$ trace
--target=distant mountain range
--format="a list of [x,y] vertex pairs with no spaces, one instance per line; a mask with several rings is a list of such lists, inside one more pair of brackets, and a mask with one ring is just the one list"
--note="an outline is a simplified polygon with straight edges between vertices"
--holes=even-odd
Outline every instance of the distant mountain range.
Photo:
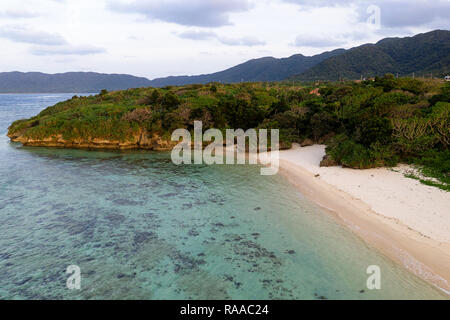
[[344,53],[345,49],[339,49],[331,52],[326,52],[316,56],[308,57],[299,54],[288,58],[278,59],[270,57],[252,60],[226,70],[212,74],[193,76],[183,76],[160,78],[151,81],[145,78],[140,78],[128,75],[108,74],[74,72],[50,75],[41,73],[22,73],[18,72],[0,73],[0,93],[59,93],[63,92],[78,93],[98,92],[103,89],[114,90],[142,87],[162,87],[170,85],[201,84],[212,82],[234,83],[243,81],[247,82],[260,81],[280,81],[303,72],[308,69],[329,58]]
[[152,81],[152,86],[159,87],[170,85],[203,84],[211,82],[233,83],[242,82],[277,81],[281,81],[303,72],[327,59],[343,54],[346,50],[342,49],[336,50],[309,57],[300,54],[294,55],[288,58],[277,59],[272,57],[267,57],[248,61],[244,63],[223,71],[211,74],[194,76],[185,76],[161,78]]
[[442,30],[437,30],[431,32],[405,38],[390,38],[384,39],[375,44],[367,44],[347,50],[339,49],[309,57],[300,54],[280,59],[269,57],[251,60],[226,70],[217,73],[193,76],[177,76],[150,80],[129,75],[74,72],[50,75],[42,73],[26,73],[16,72],[0,73],[0,93],[66,93],[98,92],[103,89],[114,90],[142,87],[162,87],[170,85],[200,84],[212,82],[232,83],[241,82],[296,80],[308,81],[316,80],[358,79],[362,76],[368,77],[390,73],[405,75],[414,73],[418,76],[433,73],[437,76],[441,76],[450,72],[450,31]]

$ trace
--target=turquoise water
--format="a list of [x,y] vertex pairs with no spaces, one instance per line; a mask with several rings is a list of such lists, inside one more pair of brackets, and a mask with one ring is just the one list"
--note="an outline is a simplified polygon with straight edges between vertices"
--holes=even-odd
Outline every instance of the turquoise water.
[[[136,152],[105,152],[23,147],[19,144],[11,143],[5,135],[9,124],[14,120],[35,115],[45,107],[66,99],[72,95],[0,95],[0,298],[5,299],[305,299],[422,299],[444,298],[440,292],[378,254],[316,206],[308,201],[280,176],[262,177],[257,166],[174,166],[168,153]],[[366,288],[366,268],[371,265],[381,266],[383,289],[371,291]],[[66,289],[66,267],[77,264],[81,269],[81,291]]]

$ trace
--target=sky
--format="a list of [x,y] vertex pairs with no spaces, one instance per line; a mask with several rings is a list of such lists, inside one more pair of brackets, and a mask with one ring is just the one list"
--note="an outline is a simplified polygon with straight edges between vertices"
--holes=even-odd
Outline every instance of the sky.
[[312,55],[339,48],[350,48],[366,43],[374,43],[383,38],[409,36],[437,29],[450,29],[450,0],[228,0],[14,0],[0,0],[0,72],[11,71],[57,73],[72,71],[90,71],[106,73],[123,73],[146,77],[150,79],[172,75],[192,75],[220,71],[251,59],[269,56],[280,58],[297,54]]

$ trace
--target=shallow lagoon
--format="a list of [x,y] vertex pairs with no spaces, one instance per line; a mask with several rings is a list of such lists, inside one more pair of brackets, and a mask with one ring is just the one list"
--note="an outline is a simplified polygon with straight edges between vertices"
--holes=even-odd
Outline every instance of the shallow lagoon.
[[[73,95],[0,95],[0,270],[0,298],[5,299],[319,299],[401,299],[444,298],[440,292],[380,255],[300,194],[281,176],[261,176],[257,166],[174,166],[168,153],[138,152],[112,152],[32,148],[26,148],[10,142],[6,136],[7,127],[14,120],[33,116],[46,107]],[[371,265],[380,265],[382,273],[382,290],[369,291],[366,287],[366,268]],[[82,279],[80,292],[66,289],[66,267],[77,264],[81,269]]]

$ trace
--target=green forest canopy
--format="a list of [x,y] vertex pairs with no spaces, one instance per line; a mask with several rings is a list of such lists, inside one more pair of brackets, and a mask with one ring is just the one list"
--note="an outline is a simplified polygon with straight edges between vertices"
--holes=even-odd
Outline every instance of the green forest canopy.
[[[48,108],[32,119],[15,121],[9,129],[9,134],[21,134],[38,140],[60,134],[66,139],[83,139],[87,141],[94,138],[111,139],[126,141],[142,128],[169,139],[173,130],[180,128],[193,129],[194,120],[203,120],[203,129],[216,128],[248,129],[255,128],[280,129],[281,148],[290,148],[293,142],[301,143],[307,139],[327,145],[328,160],[333,164],[360,169],[395,165],[399,162],[413,163],[422,167],[424,173],[438,180],[426,181],[449,191],[450,174],[450,84],[437,81],[402,78],[397,79],[391,74],[371,81],[328,83],[306,86],[278,83],[260,83],[191,85],[178,87],[132,89],[114,92],[103,91],[100,95],[85,97],[76,97]],[[317,88],[319,94],[310,91]]]

